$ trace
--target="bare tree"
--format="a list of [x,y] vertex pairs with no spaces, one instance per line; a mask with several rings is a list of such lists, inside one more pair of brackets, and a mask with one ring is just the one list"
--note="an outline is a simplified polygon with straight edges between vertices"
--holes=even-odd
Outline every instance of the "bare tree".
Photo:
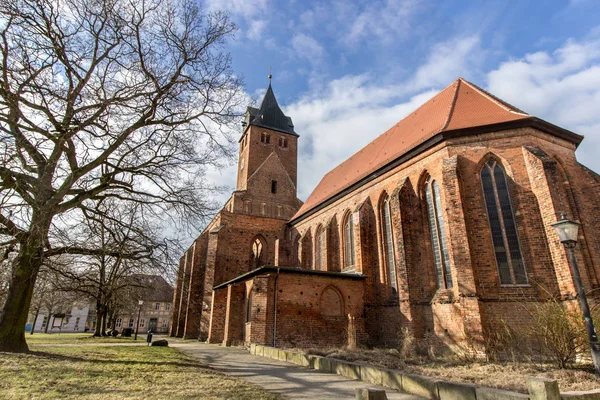
[[137,286],[136,281],[132,277],[139,274],[154,273],[162,274],[164,270],[164,247],[155,235],[158,227],[151,225],[149,220],[142,218],[140,204],[123,203],[110,198],[96,205],[94,209],[86,210],[86,221],[78,226],[76,241],[68,234],[62,239],[78,247],[85,245],[89,249],[95,249],[93,254],[77,256],[70,268],[59,268],[55,270],[63,277],[61,290],[74,293],[95,300],[96,319],[95,336],[105,336],[110,308],[124,292]]
[[196,221],[212,211],[206,194],[208,189],[202,180],[203,167],[217,163],[230,153],[230,139],[219,127],[232,121],[239,107],[241,84],[231,71],[229,55],[222,51],[222,45],[235,29],[225,13],[203,14],[192,0],[13,0],[0,3],[0,245],[15,253],[11,268],[11,282],[0,318],[0,351],[27,352],[24,329],[38,271],[46,258],[66,253],[86,255],[100,254],[102,250],[62,242],[56,238],[74,230],[96,203],[108,198],[140,204],[143,215],[185,216],[188,222]]

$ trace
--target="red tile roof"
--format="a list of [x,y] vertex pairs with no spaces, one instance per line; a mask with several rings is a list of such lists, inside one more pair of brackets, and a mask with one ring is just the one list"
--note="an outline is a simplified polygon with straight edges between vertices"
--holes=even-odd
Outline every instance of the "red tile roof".
[[449,86],[352,156],[325,175],[303,205],[292,219],[296,219],[353,184],[366,177],[429,139],[442,132],[514,121],[531,117],[530,115],[506,103],[466,80],[459,78]]

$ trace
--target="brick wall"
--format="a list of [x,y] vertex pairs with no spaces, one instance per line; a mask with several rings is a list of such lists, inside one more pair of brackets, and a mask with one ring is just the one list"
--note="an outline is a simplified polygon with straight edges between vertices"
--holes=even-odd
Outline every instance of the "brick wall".
[[353,335],[361,340],[365,339],[363,319],[364,301],[363,280],[351,277],[291,273],[283,268],[280,273],[270,272],[231,284],[214,292],[221,296],[227,296],[224,323],[217,323],[217,318],[221,321],[222,309],[213,309],[214,342],[218,338],[217,332],[222,324],[224,329],[223,343],[227,345],[244,342],[290,347],[303,347],[337,345],[344,346],[348,341],[349,316],[354,317]]
[[[292,274],[280,274],[277,283],[277,316],[276,345],[281,346],[301,347],[339,345],[347,345],[348,314],[357,318],[359,335],[363,335],[362,331],[363,305],[364,301],[363,284],[362,280],[357,280],[319,276]],[[339,306],[339,313],[328,307],[333,305],[337,302]]]
[[198,338],[201,336],[202,314],[208,314],[204,306],[203,301],[205,289],[204,285],[206,278],[205,276],[208,245],[208,233],[205,232],[194,242],[190,270],[187,304],[183,337],[185,339]]
[[251,298],[252,298],[250,312],[247,334],[245,337],[245,343],[251,342],[271,345],[273,340],[273,300],[274,280],[268,275],[255,277],[246,283],[252,293]]
[[232,284],[227,287],[227,294],[223,344],[227,346],[234,344],[241,344],[243,341],[245,308],[244,306],[246,290],[246,284],[243,282],[236,284]]
[[181,293],[184,285],[183,280],[183,275],[185,271],[183,264],[183,258],[180,258],[179,265],[175,285],[173,297],[173,309],[169,331],[169,336],[175,337],[177,333],[177,330],[179,322],[179,316],[182,311],[181,306]]
[[222,343],[225,336],[225,326],[226,320],[228,291],[226,287],[222,289],[213,291],[211,302],[212,306],[211,311],[211,315],[207,340],[210,343]]

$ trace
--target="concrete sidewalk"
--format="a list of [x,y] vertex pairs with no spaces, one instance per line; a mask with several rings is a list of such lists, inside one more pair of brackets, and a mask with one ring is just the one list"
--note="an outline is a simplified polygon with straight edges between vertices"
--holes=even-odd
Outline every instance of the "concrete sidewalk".
[[[225,347],[197,342],[183,342],[169,338],[169,346],[178,349],[185,354],[198,358],[211,367],[227,374],[247,381],[260,386],[271,392],[278,394],[288,399],[355,399],[355,388],[378,388],[374,385],[332,374],[327,374],[268,358],[252,355],[242,348]],[[389,388],[377,387],[385,390],[389,400],[420,400],[420,397],[396,392]]]

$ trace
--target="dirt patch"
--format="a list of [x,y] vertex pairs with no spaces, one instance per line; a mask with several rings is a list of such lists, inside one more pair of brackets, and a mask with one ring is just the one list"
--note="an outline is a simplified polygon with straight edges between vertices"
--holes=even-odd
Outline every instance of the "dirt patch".
[[305,353],[329,357],[353,362],[357,362],[381,367],[401,370],[410,373],[429,376],[451,381],[470,383],[482,386],[498,388],[526,393],[526,378],[532,376],[540,376],[550,378],[558,381],[561,391],[590,390],[600,388],[600,379],[596,378],[591,365],[582,365],[577,368],[565,369],[559,369],[549,364],[521,362],[508,362],[504,363],[488,362],[478,362],[450,359],[439,359],[419,358],[403,359],[399,351],[395,349],[380,349],[351,351],[344,349],[307,349]]

